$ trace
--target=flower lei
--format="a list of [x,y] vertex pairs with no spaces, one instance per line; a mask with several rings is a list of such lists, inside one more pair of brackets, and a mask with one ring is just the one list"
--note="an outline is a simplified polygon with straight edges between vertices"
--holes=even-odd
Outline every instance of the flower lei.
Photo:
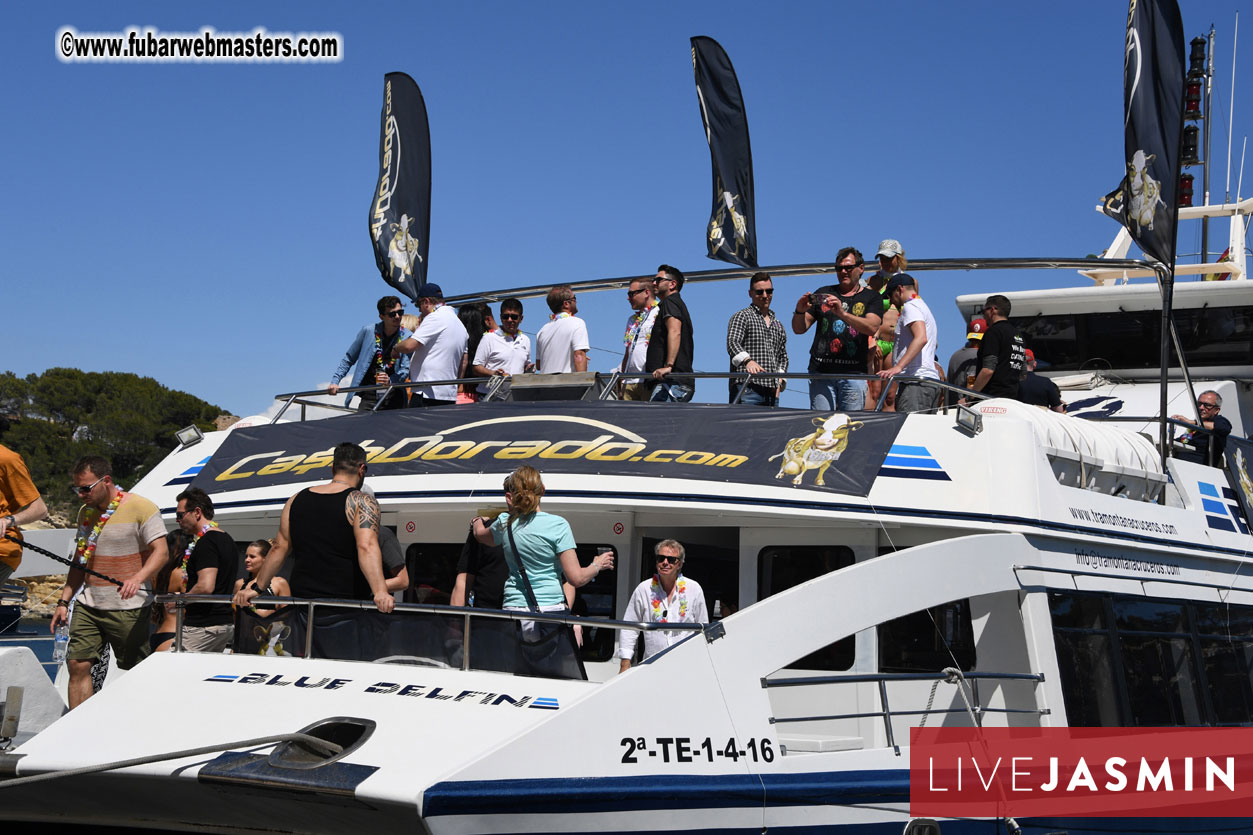
[[635,313],[633,317],[629,320],[624,336],[624,346],[629,347],[633,344],[638,337],[644,323],[653,309],[658,306],[659,302],[654,298],[648,306]]
[[383,352],[379,326],[376,326],[374,332],[375,360],[382,372],[386,373],[390,376],[393,372],[396,360],[392,358],[385,358]]
[[[119,489],[103,513],[96,508],[87,508],[84,520],[79,528],[79,534],[76,541],[76,559],[87,566],[93,557],[96,550],[98,538],[103,528],[125,498],[127,494]],[[93,512],[96,516],[93,526],[92,521]]]
[[192,553],[199,541],[209,530],[219,528],[216,522],[209,520],[204,524],[186,547],[181,561],[180,570],[182,574],[181,589],[184,593],[187,591],[187,569],[190,557]]
[[561,319],[570,318],[573,314],[566,311],[562,311],[562,312],[555,314],[550,315],[550,321],[556,321]]
[[[660,584],[658,575],[654,574],[650,589],[650,594],[654,621],[663,623],[668,622],[668,609],[663,615],[662,606],[666,599],[664,592]],[[688,607],[688,601],[686,597],[686,580],[680,575],[676,583],[677,600],[679,608],[678,617],[679,623],[685,618]]]

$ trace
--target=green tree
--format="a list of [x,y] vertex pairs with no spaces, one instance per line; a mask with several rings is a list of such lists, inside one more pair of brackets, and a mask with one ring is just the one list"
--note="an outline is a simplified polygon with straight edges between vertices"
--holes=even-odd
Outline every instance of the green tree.
[[205,431],[213,430],[213,421],[225,411],[190,394],[165,387],[153,379],[123,372],[85,372],[75,369],[55,368],[21,379],[11,372],[0,373],[0,414],[9,415],[10,428],[0,436],[0,441],[23,456],[38,488],[49,506],[72,512],[77,505],[68,489],[68,470],[81,455],[101,454],[112,461],[114,480],[129,487],[176,447],[175,431],[193,423]]

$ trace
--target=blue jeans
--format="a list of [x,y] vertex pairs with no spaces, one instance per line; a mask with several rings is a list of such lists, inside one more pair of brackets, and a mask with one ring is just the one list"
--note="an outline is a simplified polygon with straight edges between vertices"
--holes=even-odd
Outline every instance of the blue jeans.
[[867,389],[866,380],[832,379],[814,379],[809,382],[810,392],[811,408],[820,411],[859,411],[864,409]]
[[[773,407],[778,405],[778,397],[775,390],[750,385],[745,387],[739,402],[745,405],[751,405]],[[734,394],[730,399],[734,400]]]
[[650,402],[687,402],[691,400],[694,394],[694,386],[689,386],[659,382],[654,388],[649,398]]

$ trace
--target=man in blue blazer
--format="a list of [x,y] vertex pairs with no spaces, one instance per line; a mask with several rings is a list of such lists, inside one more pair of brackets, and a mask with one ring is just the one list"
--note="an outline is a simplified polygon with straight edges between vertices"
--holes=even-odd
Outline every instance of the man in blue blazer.
[[[408,375],[410,358],[407,354],[391,360],[391,349],[398,343],[408,338],[412,333],[401,326],[404,307],[400,299],[392,294],[379,299],[377,306],[380,321],[362,328],[340,361],[327,390],[331,395],[338,394],[340,382],[355,364],[351,387],[376,384],[382,386],[391,384],[399,387],[393,389],[379,409],[403,408],[407,398],[403,387]],[[381,392],[367,391],[347,394],[345,405],[355,396],[359,397],[358,408],[362,410],[374,410]]]

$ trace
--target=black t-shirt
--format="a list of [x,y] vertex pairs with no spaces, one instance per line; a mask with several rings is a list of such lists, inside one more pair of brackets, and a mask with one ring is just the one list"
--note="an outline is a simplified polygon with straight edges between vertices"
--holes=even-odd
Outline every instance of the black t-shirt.
[[1021,402],[1032,405],[1043,406],[1053,409],[1061,404],[1060,391],[1054,382],[1048,378],[1030,371],[1019,383],[1018,398]]
[[[218,529],[212,529],[201,537],[190,556],[187,569],[187,588],[191,589],[196,583],[200,571],[207,568],[216,568],[217,572],[212,595],[231,595],[239,569],[238,550],[231,536]],[[232,609],[229,603],[203,604],[188,604],[184,623],[193,626],[206,626],[232,624]]]
[[[1195,430],[1186,434],[1182,439],[1183,443],[1196,449],[1195,456],[1190,459],[1202,463],[1207,463],[1213,466],[1222,467],[1226,443],[1232,429],[1231,422],[1221,415],[1216,415],[1212,418],[1213,426],[1212,434],[1209,430]],[[1213,437],[1213,461],[1207,461],[1211,433]]]
[[985,367],[984,358],[989,355],[997,357],[997,365],[993,371],[992,378],[981,392],[991,397],[1017,398],[1019,382],[1026,365],[1025,351],[1022,338],[1015,327],[1007,320],[1001,320],[990,325],[980,342],[977,356],[978,362],[976,374]]
[[[850,373],[866,373],[867,365],[868,341],[874,333],[862,333],[850,327],[837,317],[834,311],[823,312],[820,306],[816,304],[810,307],[809,314],[815,318],[813,342],[810,350],[811,358],[808,370],[812,373],[831,373],[839,371]],[[828,294],[838,296],[844,309],[853,316],[862,317],[871,313],[882,318],[882,296],[871,288],[863,288],[849,297],[840,295],[837,286],[827,285],[816,290],[817,295]]]
[[475,578],[473,589],[467,589],[467,594],[473,593],[475,607],[498,609],[503,606],[504,587],[509,572],[502,547],[498,545],[485,545],[479,542],[471,532],[464,545],[456,569],[457,574],[466,573],[473,574]]
[[[673,293],[659,303],[658,312],[650,339],[646,356],[645,371],[651,372],[666,365],[668,346],[668,332],[667,319],[673,318],[678,320],[681,326],[679,347],[673,367],[671,372],[688,373],[693,371],[692,363],[694,354],[692,325],[688,309],[678,293]],[[677,381],[682,385],[693,385],[693,381]]]

